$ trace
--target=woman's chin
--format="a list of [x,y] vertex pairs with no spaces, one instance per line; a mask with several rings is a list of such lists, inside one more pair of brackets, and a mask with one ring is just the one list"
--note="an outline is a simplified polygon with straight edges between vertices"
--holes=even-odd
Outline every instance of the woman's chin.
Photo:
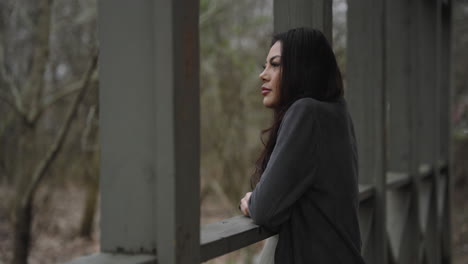
[[263,99],[263,105],[268,108],[271,108],[271,101],[269,97],[267,96],[266,95]]
[[274,108],[275,106],[274,102],[272,102],[271,98],[265,97],[263,99],[263,105],[268,108]]
[[264,106],[268,108],[272,108],[271,104],[267,101],[264,100],[263,103]]

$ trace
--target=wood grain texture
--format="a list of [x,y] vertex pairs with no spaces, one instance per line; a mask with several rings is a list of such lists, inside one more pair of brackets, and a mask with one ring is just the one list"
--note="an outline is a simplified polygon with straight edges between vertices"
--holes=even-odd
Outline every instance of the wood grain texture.
[[291,0],[287,1],[279,0],[274,0],[274,33],[283,32],[296,27],[312,27],[321,30],[326,36],[330,43],[332,43],[332,0],[316,0],[312,1],[304,0]]
[[385,42],[387,35],[385,24],[387,14],[384,0],[373,1],[349,0],[348,5],[347,76],[347,97],[351,114],[354,121],[358,146],[360,175],[359,174],[360,184],[369,184],[375,186],[375,203],[373,213],[373,223],[369,238],[363,249],[364,258],[369,263],[387,263],[387,258],[381,256],[387,256],[386,213],[386,156],[387,152],[386,145],[386,109],[387,105],[386,94],[387,83],[385,78],[386,64]]
[[117,252],[157,254],[160,263],[199,263],[199,205],[199,139],[199,75],[198,2],[189,0],[135,1],[124,1],[102,0],[99,4],[99,28],[101,51],[101,90],[100,94],[101,116],[101,196],[102,200],[101,249],[106,252]]

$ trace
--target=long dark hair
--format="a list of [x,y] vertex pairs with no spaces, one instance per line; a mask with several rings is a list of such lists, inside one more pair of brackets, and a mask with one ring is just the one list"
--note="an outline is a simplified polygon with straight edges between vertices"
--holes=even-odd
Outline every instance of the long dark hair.
[[343,87],[341,74],[337,64],[335,56],[329,43],[321,31],[310,28],[296,28],[288,31],[274,35],[272,39],[271,46],[273,46],[277,41],[281,41],[281,76],[279,88],[280,96],[278,105],[273,110],[273,122],[270,128],[262,130],[261,136],[268,135],[268,139],[266,143],[262,140],[264,148],[256,163],[255,171],[251,178],[251,185],[253,189],[258,182],[266,167],[276,142],[279,127],[285,113],[292,104],[300,98],[309,97],[317,100],[330,102],[335,101],[343,96]]

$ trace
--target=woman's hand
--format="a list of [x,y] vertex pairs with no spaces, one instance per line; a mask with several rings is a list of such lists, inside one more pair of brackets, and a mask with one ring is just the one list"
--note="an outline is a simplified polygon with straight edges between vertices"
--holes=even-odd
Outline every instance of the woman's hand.
[[248,203],[250,199],[252,192],[247,192],[245,196],[242,198],[240,203],[239,208],[245,216],[250,216],[249,212]]

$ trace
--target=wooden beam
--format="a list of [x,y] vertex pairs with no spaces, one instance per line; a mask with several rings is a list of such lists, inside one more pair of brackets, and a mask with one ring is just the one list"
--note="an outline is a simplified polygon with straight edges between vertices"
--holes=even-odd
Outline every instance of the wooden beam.
[[[441,2],[438,0],[415,0],[414,3],[413,13],[414,25],[412,33],[414,37],[413,44],[413,66],[412,71],[415,75],[415,85],[411,86],[418,94],[413,96],[415,104],[413,117],[416,122],[415,131],[412,140],[417,141],[417,147],[415,144],[416,157],[413,162],[420,163],[411,165],[429,164],[433,167],[437,166],[439,154],[439,107],[438,96],[439,92],[438,87],[438,23],[439,19],[438,14],[439,7]],[[423,254],[429,263],[438,263],[440,258],[439,254],[440,244],[440,237],[438,227],[437,210],[437,206],[431,206],[437,203],[438,172],[436,170],[428,181],[416,181],[418,196],[418,203],[419,218],[422,241],[421,245]]]
[[389,118],[388,123],[388,169],[392,171],[410,173],[410,168],[411,128],[409,112],[412,103],[410,91],[411,65],[411,60],[410,23],[411,13],[409,9],[409,1],[405,0],[395,0],[386,2],[388,14],[386,24],[387,31],[386,46],[387,61],[386,62],[386,75]]
[[321,30],[326,36],[330,43],[332,43],[332,0],[316,0],[312,1],[306,0],[290,0],[286,1],[282,0],[274,0],[274,32],[277,33],[286,31],[292,28],[301,27],[312,27]]
[[117,254],[101,253],[97,253],[89,256],[80,257],[71,261],[65,263],[68,264],[158,264],[156,257],[153,255],[131,255]]
[[200,246],[199,242],[200,232],[200,179],[199,170],[200,140],[199,41],[198,30],[199,2],[188,0],[165,0],[154,2],[155,24],[154,36],[159,40],[156,44],[155,55],[155,65],[156,91],[154,98],[156,109],[157,130],[160,134],[156,140],[156,153],[158,181],[157,195],[158,235],[157,245],[158,249],[158,260],[162,263],[200,263]]
[[144,253],[157,254],[159,263],[199,263],[199,120],[199,64],[198,37],[198,2],[189,0],[129,1],[99,0],[100,67],[101,145],[101,250],[105,252]]
[[451,103],[450,99],[452,91],[451,78],[451,7],[448,3],[447,5],[442,5],[441,10],[441,26],[440,49],[440,68],[439,72],[440,78],[439,90],[440,118],[440,143],[441,141],[440,155],[439,159],[445,161],[449,160],[450,146],[450,133],[451,121],[450,117]]
[[348,37],[347,46],[348,66],[347,70],[348,84],[346,95],[352,116],[354,120],[358,145],[359,156],[360,184],[374,184],[376,192],[375,207],[370,241],[367,248],[363,249],[364,257],[368,263],[387,263],[386,255],[387,247],[386,227],[385,223],[386,215],[386,193],[385,189],[386,183],[386,141],[385,137],[386,127],[386,96],[385,91],[386,87],[385,76],[385,41],[386,37],[385,22],[385,0],[349,0],[348,5]]
[[444,1],[441,10],[441,18],[440,59],[440,92],[439,96],[440,104],[440,138],[441,146],[439,159],[447,162],[449,169],[440,176],[445,177],[445,187],[441,193],[438,193],[439,196],[443,196],[442,203],[439,207],[439,215],[441,216],[440,227],[442,233],[441,238],[442,247],[440,252],[441,258],[441,263],[452,263],[452,245],[451,226],[452,198],[453,184],[450,164],[451,164],[451,121],[450,115],[452,106],[451,101],[453,90],[451,79],[452,78],[451,69],[451,48],[452,26],[452,1]]
[[[418,70],[414,68],[413,55],[419,47],[415,43],[413,38],[414,10],[410,9],[411,5],[410,1],[404,0],[386,1],[386,53],[386,76],[388,103],[388,170],[405,173],[410,176],[409,181],[413,183],[421,179],[424,174],[419,171],[419,132],[416,119],[419,109],[418,93],[414,85],[418,75],[414,72]],[[390,245],[388,254],[391,262],[402,263],[417,263],[420,240],[419,218],[418,214],[409,210],[418,211],[419,206],[417,193],[418,189],[417,184],[411,184],[408,188],[387,191],[388,206],[387,211],[387,231]]]
[[99,5],[100,73],[100,113],[101,169],[100,174],[101,210],[101,250],[107,252],[140,252],[155,253],[156,231],[155,199],[156,177],[154,169],[154,137],[156,133],[153,112],[153,100],[150,96],[154,90],[153,69],[153,59],[150,55],[155,44],[151,37],[153,25],[151,8],[148,2],[141,1],[133,2],[100,0]]
[[205,261],[231,252],[250,245],[265,239],[275,234],[267,231],[253,223],[253,219],[243,216],[237,216],[232,218],[223,220],[219,222],[208,224],[202,227],[201,232],[201,261]]

